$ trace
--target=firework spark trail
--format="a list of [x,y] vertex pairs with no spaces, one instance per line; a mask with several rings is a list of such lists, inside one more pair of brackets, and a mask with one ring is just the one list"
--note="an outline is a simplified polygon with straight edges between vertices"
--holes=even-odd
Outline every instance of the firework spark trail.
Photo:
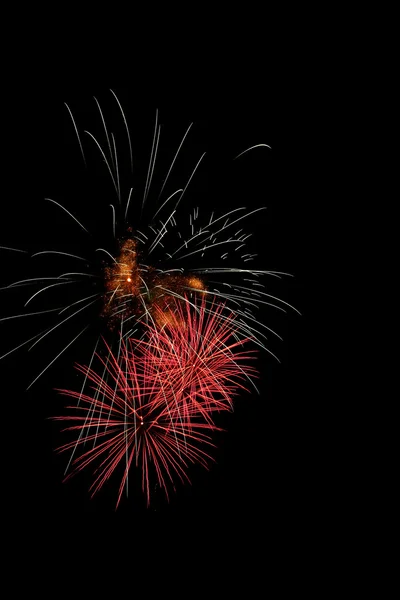
[[130,339],[127,344],[121,339],[119,356],[115,356],[106,343],[106,358],[96,355],[104,370],[101,376],[90,366],[77,368],[91,384],[93,395],[81,391],[59,390],[63,394],[78,399],[80,406],[75,409],[78,413],[73,416],[56,417],[56,420],[76,422],[66,429],[77,433],[77,439],[60,447],[60,451],[72,450],[72,458],[80,446],[92,441],[94,446],[73,460],[74,469],[65,479],[93,463],[98,465],[95,470],[96,477],[90,489],[94,495],[116,469],[124,467],[117,502],[118,506],[133,461],[142,471],[142,486],[149,504],[151,475],[153,470],[158,483],[168,497],[168,482],[173,485],[176,476],[182,481],[189,479],[186,471],[190,463],[197,462],[206,467],[212,458],[202,447],[212,444],[209,434],[219,429],[214,420],[213,413],[232,410],[232,402],[239,389],[247,389],[241,381],[245,377],[256,377],[256,369],[248,364],[253,352],[243,349],[244,341],[232,341],[235,330],[234,316],[230,323],[221,318],[222,305],[207,313],[205,298],[199,303],[197,312],[187,303],[177,300],[172,303],[169,315],[162,313],[166,322],[161,330],[155,325],[148,324],[146,338]]
[[[165,327],[156,333],[157,339],[152,342],[154,346],[163,347],[162,360],[175,367],[177,359],[184,366],[176,375],[176,385],[178,389],[187,390],[197,389],[197,395],[202,397],[202,402],[206,407],[205,418],[211,407],[221,410],[232,408],[231,397],[227,391],[229,382],[240,375],[248,376],[254,370],[247,365],[242,371],[240,364],[242,360],[248,360],[251,356],[252,351],[240,352],[238,346],[243,346],[249,339],[244,339],[234,342],[229,341],[236,335],[239,326],[232,313],[224,314],[225,306],[221,303],[214,303],[208,308],[208,301],[204,298],[193,306],[199,310],[191,310],[191,305],[184,301],[175,303],[175,311],[171,311],[167,317],[163,312],[162,317],[166,320]],[[192,400],[194,395],[190,393],[183,397],[183,401]],[[172,372],[168,380],[175,382]],[[242,387],[235,381],[236,387]]]

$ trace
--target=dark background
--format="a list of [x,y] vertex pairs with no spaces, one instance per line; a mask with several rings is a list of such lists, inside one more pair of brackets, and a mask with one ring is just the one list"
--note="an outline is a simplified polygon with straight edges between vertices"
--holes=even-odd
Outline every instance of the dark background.
[[[81,341],[78,348],[73,347],[26,393],[26,387],[62,347],[62,339],[71,339],[57,336],[29,353],[23,348],[0,362],[3,402],[12,407],[8,432],[10,460],[11,518],[20,535],[46,536],[46,540],[72,539],[75,532],[100,530],[116,536],[152,531],[173,531],[176,539],[189,540],[195,532],[206,543],[228,535],[266,542],[276,556],[301,548],[322,498],[318,483],[322,467],[316,457],[315,436],[321,426],[312,391],[314,352],[308,326],[313,305],[308,285],[312,245],[310,169],[306,144],[299,139],[300,104],[286,98],[284,103],[265,94],[256,103],[210,98],[201,103],[178,95],[147,98],[135,88],[114,88],[130,126],[138,188],[143,185],[150,153],[156,108],[159,112],[162,127],[157,176],[167,167],[189,123],[194,123],[177,170],[187,173],[204,151],[208,151],[182,202],[181,211],[200,205],[200,216],[241,206],[253,207],[266,206],[267,210],[248,219],[244,228],[254,234],[249,243],[258,252],[257,267],[292,273],[294,277],[271,282],[275,294],[296,307],[303,315],[290,311],[282,317],[271,308],[260,309],[260,319],[284,337],[284,342],[271,340],[271,348],[281,361],[279,365],[268,353],[259,353],[260,395],[245,394],[237,400],[235,412],[225,419],[226,432],[219,436],[215,459],[209,471],[195,468],[190,472],[193,485],[179,485],[168,501],[156,490],[153,505],[147,509],[139,484],[115,511],[117,484],[112,478],[94,499],[89,498],[90,471],[62,484],[67,455],[59,456],[53,451],[62,440],[59,425],[48,419],[62,411],[63,399],[52,389],[71,379],[72,363],[80,356],[86,357],[90,342]],[[91,144],[81,131],[101,132],[101,124],[92,95],[96,95],[105,111],[107,122],[116,134],[122,158],[128,151],[121,115],[113,97],[106,88],[77,89],[69,87],[54,89],[50,87],[23,93],[7,111],[12,129],[10,152],[14,168],[6,175],[12,184],[3,202],[0,244],[30,250],[51,249],[64,236],[78,255],[86,247],[81,235],[63,213],[42,200],[47,196],[61,202],[72,212],[76,210],[89,229],[94,227],[98,240],[109,234],[110,214],[108,195],[113,193],[97,152],[88,150],[89,169],[85,170],[71,120],[63,103],[67,101],[78,124],[86,151]],[[26,339],[36,326],[17,320],[0,324],[1,349],[5,351]],[[29,271],[24,255],[2,252],[1,261],[3,286]],[[23,301],[1,290],[1,311],[4,315],[23,312]],[[271,145],[273,149],[257,148],[234,162],[236,154],[259,142]]]

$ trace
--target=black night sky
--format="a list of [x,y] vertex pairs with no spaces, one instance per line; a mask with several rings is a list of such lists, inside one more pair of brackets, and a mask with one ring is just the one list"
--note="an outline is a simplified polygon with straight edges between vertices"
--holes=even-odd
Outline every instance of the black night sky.
[[[171,188],[184,179],[203,152],[207,154],[189,186],[180,207],[183,223],[194,206],[199,206],[200,217],[246,205],[251,210],[265,205],[268,209],[250,217],[240,226],[253,235],[249,240],[250,251],[258,252],[254,267],[292,273],[294,278],[263,280],[271,292],[298,308],[302,316],[289,309],[286,315],[267,306],[258,311],[260,320],[283,336],[283,343],[271,335],[267,341],[280,362],[261,350],[258,359],[260,394],[243,394],[236,399],[235,412],[220,419],[226,431],[218,435],[215,461],[208,471],[196,466],[190,472],[192,485],[177,484],[167,503],[162,491],[155,489],[152,507],[146,508],[139,477],[115,513],[118,478],[112,478],[92,500],[87,492],[92,478],[91,468],[66,483],[61,482],[68,455],[55,453],[55,448],[64,441],[58,423],[48,419],[61,413],[66,400],[53,389],[75,384],[74,361],[89,361],[94,333],[90,330],[71,346],[27,392],[26,387],[82,327],[63,326],[30,352],[23,347],[0,361],[3,402],[17,410],[5,426],[15,432],[10,436],[11,480],[10,514],[17,530],[45,536],[49,541],[67,536],[85,526],[115,533],[121,530],[137,533],[147,527],[175,527],[186,537],[193,528],[206,539],[220,531],[246,532],[272,544],[278,553],[284,551],[287,540],[300,545],[312,506],[318,502],[310,438],[314,426],[309,385],[312,370],[310,341],[307,334],[310,307],[306,275],[310,250],[308,215],[307,160],[297,138],[296,120],[299,115],[265,97],[255,105],[211,100],[201,104],[183,97],[155,97],[149,102],[139,97],[136,88],[113,87],[125,112],[132,138],[136,192],[130,210],[132,226],[135,218],[135,202],[143,190],[151,148],[156,108],[162,127],[152,190],[147,203],[155,202],[162,179],[186,129],[194,122],[171,181]],[[8,198],[3,198],[0,244],[33,252],[56,247],[63,243],[77,255],[106,244],[111,236],[111,208],[113,190],[97,149],[83,130],[102,136],[102,126],[93,96],[98,97],[110,129],[114,130],[123,172],[129,151],[121,115],[107,87],[49,89],[25,94],[9,112],[17,125],[10,154],[16,167]],[[40,316],[0,322],[0,345],[1,355],[47,326]],[[42,267],[26,254],[0,251],[2,286],[40,273]],[[15,292],[0,290],[1,317],[24,312],[23,305],[31,288]],[[64,213],[44,200],[45,196],[62,203],[94,232],[91,243]],[[80,131],[89,163],[85,170],[72,122],[63,102],[70,106]],[[254,144],[269,144],[273,149],[257,148],[234,161],[234,157]],[[32,303],[32,310],[44,310],[46,299]]]

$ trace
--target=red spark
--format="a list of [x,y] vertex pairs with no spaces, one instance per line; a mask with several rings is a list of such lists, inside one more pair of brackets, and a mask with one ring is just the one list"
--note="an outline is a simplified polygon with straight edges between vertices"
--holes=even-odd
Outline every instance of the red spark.
[[[170,304],[168,315],[161,330],[156,323],[147,325],[145,335],[142,339],[129,338],[127,345],[122,338],[117,357],[106,343],[107,357],[96,356],[103,367],[101,375],[90,367],[77,366],[78,370],[91,382],[93,393],[85,394],[69,390],[59,390],[62,394],[79,399],[76,415],[56,419],[77,422],[66,429],[78,434],[77,439],[60,447],[59,451],[73,450],[73,454],[85,444],[84,452],[73,461],[75,468],[66,479],[97,460],[96,477],[91,487],[92,495],[97,492],[120,464],[124,466],[117,502],[117,508],[124,488],[128,483],[128,474],[133,463],[142,470],[142,489],[150,504],[150,480],[154,470],[158,482],[168,496],[168,483],[173,485],[176,475],[182,482],[189,481],[187,470],[190,463],[198,463],[206,467],[212,458],[208,452],[212,445],[210,433],[220,429],[214,422],[213,413],[232,409],[232,400],[239,388],[246,389],[242,381],[254,377],[257,371],[247,363],[252,353],[243,349],[244,340],[239,340],[233,315],[225,312],[222,304],[208,306],[205,298],[196,304],[176,300]],[[157,308],[161,319],[161,309]]]

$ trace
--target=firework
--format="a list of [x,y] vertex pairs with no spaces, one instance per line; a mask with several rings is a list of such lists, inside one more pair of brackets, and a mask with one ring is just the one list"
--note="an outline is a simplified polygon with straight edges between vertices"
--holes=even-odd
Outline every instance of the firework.
[[[169,314],[174,316],[161,329],[156,325],[147,325],[145,339],[130,338],[126,344],[121,338],[118,356],[114,356],[106,343],[106,358],[97,355],[102,376],[93,368],[77,367],[90,383],[92,390],[91,394],[67,390],[60,390],[63,394],[79,400],[75,415],[56,418],[77,423],[67,428],[75,433],[78,438],[60,447],[60,451],[72,450],[71,461],[75,469],[66,478],[92,464],[97,465],[95,479],[90,491],[95,494],[116,469],[123,470],[117,502],[118,507],[124,487],[128,490],[128,477],[132,464],[142,470],[142,486],[149,505],[152,473],[168,498],[168,483],[174,485],[174,477],[188,482],[187,465],[196,462],[206,467],[212,458],[209,452],[212,445],[210,434],[219,429],[214,420],[215,413],[232,409],[234,397],[239,389],[247,389],[243,380],[251,383],[257,372],[249,363],[253,353],[243,349],[244,341],[235,341],[236,327],[233,315],[223,316],[222,306],[208,310],[204,299],[197,305],[173,300],[174,307],[169,306]],[[82,455],[75,455],[81,449]]]
[[[127,120],[117,97],[112,93],[121,113],[129,145],[130,167],[123,172],[114,134],[109,129],[99,102],[95,98],[105,141],[88,131],[81,133],[70,108],[66,105],[86,165],[84,134],[105,165],[116,199],[109,207],[112,220],[109,228],[110,238],[105,247],[90,247],[91,230],[57,198],[45,198],[49,212],[59,211],[71,228],[68,238],[68,249],[44,249],[26,254],[40,270],[37,276],[20,279],[2,287],[3,295],[18,291],[24,294],[22,311],[0,318],[0,322],[22,323],[47,319],[46,325],[36,329],[37,333],[5,351],[0,360],[23,347],[29,350],[39,347],[43,340],[51,339],[52,356],[29,385],[33,385],[70,346],[74,347],[88,328],[94,326],[109,337],[111,347],[118,343],[119,335],[129,335],[144,323],[168,318],[168,303],[173,298],[204,296],[210,304],[215,300],[223,301],[227,309],[236,313],[239,325],[237,335],[245,338],[252,336],[254,343],[279,359],[266,344],[269,333],[281,340],[280,335],[258,319],[256,312],[259,307],[268,306],[284,312],[293,306],[268,292],[262,280],[266,275],[275,278],[290,274],[277,271],[253,269],[249,266],[257,255],[246,251],[246,242],[252,236],[243,229],[243,222],[264,208],[248,211],[244,206],[218,214],[213,213],[202,220],[198,206],[189,212],[182,209],[184,197],[188,195],[194,179],[205,160],[205,153],[194,159],[192,169],[177,189],[169,188],[172,171],[177,168],[192,124],[186,130],[164,178],[160,191],[155,193],[157,208],[151,208],[152,186],[160,139],[160,128],[157,112],[149,163],[142,195],[135,192],[132,171],[132,145]],[[72,248],[78,232],[87,238],[89,250],[83,256]],[[235,159],[258,148],[270,148],[265,144],[258,144],[241,152]],[[19,249],[3,247],[4,251],[18,253]],[[106,331],[115,333],[113,339]],[[160,316],[160,307],[165,314]]]
[[[187,469],[190,461],[208,465],[212,431],[216,431],[215,414],[232,409],[234,395],[254,383],[255,369],[250,366],[251,354],[242,347],[249,342],[278,359],[267,344],[270,335],[283,339],[257,316],[257,310],[264,305],[283,312],[294,307],[271,293],[266,284],[266,277],[279,278],[289,273],[251,268],[256,255],[246,247],[251,234],[243,229],[246,221],[265,207],[250,210],[243,206],[201,216],[199,206],[186,211],[185,202],[205,162],[205,153],[196,156],[178,184],[173,176],[182,158],[193,123],[186,128],[176,151],[169,157],[167,170],[156,180],[161,128],[157,111],[146,176],[139,183],[134,174],[133,147],[126,116],[116,95],[111,92],[123,122],[125,148],[129,148],[129,160],[123,160],[114,134],[110,130],[99,102],[95,99],[101,130],[96,135],[79,127],[68,104],[66,108],[85,167],[89,172],[88,147],[97,154],[108,177],[106,235],[98,244],[92,227],[76,207],[72,208],[61,197],[45,199],[47,210],[65,219],[69,245],[55,244],[29,252],[4,245],[0,250],[28,258],[32,271],[1,288],[3,294],[23,294],[21,311],[0,318],[0,322],[14,324],[39,320],[43,324],[26,336],[22,326],[18,329],[24,337],[1,354],[0,360],[23,348],[30,350],[41,347],[43,340],[50,340],[51,354],[29,385],[28,390],[69,348],[74,349],[90,328],[94,331],[96,340],[85,361],[89,366],[78,368],[84,376],[81,392],[64,390],[64,394],[77,399],[77,414],[67,417],[76,423],[71,429],[78,437],[61,449],[72,450],[73,473],[97,462],[97,474],[91,491],[96,492],[110,475],[125,462],[118,499],[127,486],[130,466],[134,464],[142,470],[143,485],[148,501],[152,469],[159,484],[168,495],[167,482],[188,478]],[[251,146],[234,157],[234,161],[251,151],[269,151],[270,147],[264,143]],[[96,204],[89,212],[96,225],[102,213]],[[78,233],[85,241],[85,252],[78,240]]]

